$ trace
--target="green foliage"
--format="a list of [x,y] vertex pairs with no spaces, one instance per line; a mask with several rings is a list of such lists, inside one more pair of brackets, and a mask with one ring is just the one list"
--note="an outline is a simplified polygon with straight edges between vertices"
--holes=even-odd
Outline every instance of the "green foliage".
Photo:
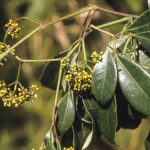
[[53,134],[51,131],[48,131],[45,136],[44,140],[45,150],[61,150],[61,146],[60,146],[59,142],[55,141]]
[[129,60],[120,56],[118,56],[118,67],[117,65],[119,72],[118,71],[119,77],[119,82],[123,93],[131,105],[137,110],[146,115],[150,115],[150,108],[149,110],[150,102],[150,95],[149,91],[150,85],[150,75],[141,67],[136,64],[137,63],[132,62]]
[[55,150],[54,142],[54,138],[52,133],[50,130],[45,136],[44,140],[45,148],[47,150]]
[[94,101],[89,100],[87,101],[86,102],[89,110],[93,110],[90,112],[92,112],[95,118],[97,128],[99,132],[100,133],[109,141],[112,143],[114,143],[114,139],[117,126],[117,109],[116,102],[115,98],[109,102],[108,106],[104,106],[107,108],[103,108],[100,106]]
[[59,105],[58,106],[58,127],[57,125],[58,132],[60,135],[64,134],[72,125],[74,121],[75,117],[75,111],[74,100],[73,96],[71,92],[67,92],[63,97],[61,100]]
[[[142,118],[147,118],[150,114],[150,76],[149,72],[150,68],[150,47],[149,43],[150,23],[149,17],[150,15],[150,11],[146,11],[134,21],[130,23],[129,27],[124,31],[119,34],[110,42],[101,58],[103,59],[98,59],[100,55],[95,51],[91,56],[92,60],[88,60],[85,47],[84,36],[72,47],[64,57],[64,59],[74,60],[69,62],[71,64],[63,64],[63,69],[61,66],[59,62],[53,63],[48,63],[41,79],[42,83],[49,81],[45,78],[50,72],[55,74],[53,80],[55,85],[64,85],[64,90],[56,111],[56,115],[57,121],[56,120],[57,133],[61,136],[62,140],[61,144],[64,146],[69,146],[73,143],[74,148],[83,150],[89,147],[92,142],[94,136],[98,137],[102,136],[110,143],[115,145],[115,133],[121,128],[136,129],[141,122]],[[54,78],[58,79],[59,68],[63,70],[63,74],[61,74],[61,79],[58,83]],[[80,51],[82,48],[84,61],[79,57]],[[46,87],[57,89],[52,87],[54,86],[42,84]],[[94,29],[99,31],[98,27],[94,26]],[[147,148],[149,144],[146,140],[146,143]],[[78,52],[74,52],[77,48]],[[45,73],[48,69],[48,74]],[[105,33],[111,35],[111,34],[107,32]],[[67,138],[69,141],[65,142]],[[88,77],[88,82],[86,81]]]
[[150,20],[149,22],[150,14],[150,10],[147,11],[141,15],[138,19],[133,22],[133,24],[129,27],[128,31],[132,32],[133,33],[135,38],[140,42],[141,42],[141,43],[150,53]]
[[95,65],[95,67],[93,71],[92,78],[92,89],[93,93],[97,100],[100,104],[106,104],[112,97],[114,95],[117,81],[117,72],[113,57],[110,51],[108,50],[106,50],[105,54],[103,56],[102,63],[101,61]]
[[139,50],[139,62],[140,66],[142,66],[149,74],[150,72],[150,68],[149,66],[150,62],[150,58],[149,60],[150,53],[149,53],[144,50],[142,51],[143,50]]
[[[35,33],[46,28],[51,25],[77,15],[87,12],[87,16],[84,22],[82,30],[78,40],[75,41],[68,50],[58,54],[54,59],[28,60],[24,60],[15,55],[17,60],[20,63],[16,80],[10,85],[14,85],[14,90],[7,95],[15,94],[18,84],[20,88],[17,91],[21,91],[22,86],[19,81],[21,67],[23,63],[38,62],[42,62],[49,61],[44,68],[40,80],[42,85],[56,91],[54,105],[51,110],[53,111],[51,129],[46,134],[44,139],[43,148],[47,150],[82,150],[88,149],[97,140],[103,137],[107,143],[116,146],[115,135],[120,128],[134,129],[139,126],[143,118],[147,119],[150,115],[150,95],[149,91],[150,87],[150,46],[149,42],[150,34],[150,11],[148,10],[138,17],[112,11],[96,6],[91,6],[51,22],[44,24],[30,18],[20,18],[15,20],[13,24],[11,20],[7,27],[3,42],[0,42],[0,65],[5,65],[8,55],[13,53],[15,48]],[[93,52],[90,57],[88,52],[89,46],[85,41],[89,33],[93,33],[92,28],[97,35],[101,32],[111,37],[112,41],[104,49],[99,52],[92,48]],[[18,31],[18,19],[26,19],[37,24],[38,27],[15,44],[9,48],[7,44],[8,36],[17,38],[19,34],[16,36],[13,35]],[[124,16],[125,18],[110,22],[103,25],[91,25],[91,20],[94,18],[95,10],[99,10],[110,13]],[[51,1],[52,7],[45,3],[41,4],[35,1],[35,5],[30,7],[33,12],[28,11],[28,14],[35,15],[37,11],[36,7],[40,8],[38,12],[38,17],[43,18],[47,16],[43,8],[54,8],[54,1]],[[116,34],[110,33],[111,32],[102,29],[109,26],[127,22],[124,26],[122,31]],[[6,92],[4,81],[0,83],[0,99],[3,99]],[[61,38],[67,34],[60,32],[60,38],[58,34],[56,40],[58,40],[63,45]],[[149,134],[145,142],[145,147],[149,150]],[[8,106],[9,108],[14,101],[12,97],[8,101]],[[91,36],[90,39],[92,44],[95,39]],[[31,95],[27,95],[26,103]],[[37,94],[33,96],[37,98]],[[6,105],[6,101],[2,102]],[[99,40],[95,43],[100,43]]]
[[145,144],[145,150],[150,150],[150,131],[146,139]]
[[88,147],[92,140],[93,135],[93,131],[91,131],[87,137],[82,148],[82,150],[84,150]]
[[[56,61],[52,62],[50,62],[46,64],[43,70],[40,80],[42,85],[46,87],[50,88],[54,90],[56,90],[57,84],[58,79],[59,71],[60,62]],[[62,52],[53,58],[60,58],[64,57],[67,53],[69,51],[66,51]]]

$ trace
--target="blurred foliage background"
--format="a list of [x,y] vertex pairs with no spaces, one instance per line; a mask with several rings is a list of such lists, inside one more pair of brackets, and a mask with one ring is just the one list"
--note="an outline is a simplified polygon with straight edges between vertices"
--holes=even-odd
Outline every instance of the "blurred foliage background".
[[[30,102],[18,109],[12,109],[4,108],[0,102],[0,150],[26,150],[34,148],[39,149],[45,134],[48,130],[50,126],[53,101],[55,92],[41,86],[39,81],[41,73],[45,63],[24,63],[22,67],[20,80],[26,87],[32,83],[36,83],[39,87],[38,98],[32,103]],[[4,32],[3,26],[10,18],[14,19],[25,16],[44,22],[48,22],[70,13],[88,5],[89,4],[95,4],[109,9],[138,15],[147,10],[147,0],[109,0],[63,0],[59,1],[53,0],[19,0],[21,1],[13,0],[0,0],[0,34],[1,32],[0,40],[3,40]],[[56,24],[48,28],[42,32],[40,32],[33,36],[18,47],[17,46],[16,52],[19,57],[29,59],[51,58],[57,53],[67,49],[71,43],[78,38],[86,15],[84,14]],[[139,128],[135,130],[127,130],[121,129],[116,135],[116,142],[119,146],[119,149],[126,150],[140,150],[144,149],[143,142],[150,124],[150,122],[143,120],[143,121]],[[99,51],[105,48],[106,45],[110,40],[108,36],[98,33],[92,32],[87,38],[87,43],[86,48],[90,51],[94,50]],[[0,79],[3,79],[9,83],[14,81],[17,73],[18,63],[14,58],[10,57],[6,65],[0,68]],[[119,19],[119,17],[111,15],[97,13],[92,22],[96,24],[101,24],[112,20]],[[26,20],[20,22],[22,31],[20,39],[35,28],[36,25]],[[122,25],[110,27],[108,30],[116,34],[122,27]],[[16,42],[15,40],[8,40],[8,43],[12,44]],[[101,144],[98,141],[95,145]]]

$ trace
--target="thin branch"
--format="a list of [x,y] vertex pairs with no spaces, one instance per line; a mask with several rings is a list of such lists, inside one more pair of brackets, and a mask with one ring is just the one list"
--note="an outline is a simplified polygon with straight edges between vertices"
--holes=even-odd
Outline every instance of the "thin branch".
[[93,10],[97,11],[96,10],[102,11],[101,12],[109,13],[114,15],[125,16],[123,17],[131,16],[137,18],[135,17],[139,17],[138,16],[130,14],[123,13],[115,11],[110,10],[100,7],[99,7],[95,5],[91,5],[87,7],[75,12],[60,18],[56,20],[50,22],[46,24],[40,24],[40,26],[39,26],[23,38],[15,44],[2,54],[0,54],[0,61],[6,56],[7,56],[10,51],[11,53],[11,51],[22,43],[34,34],[41,30],[42,30],[48,27],[49,26],[59,22],[73,17],[89,11]]
[[55,99],[53,109],[52,118],[51,131],[54,126],[55,134],[56,138],[58,138],[57,135],[56,126],[55,128],[55,123],[56,119],[55,121],[56,118],[55,113],[56,115],[56,110],[58,99],[58,97],[60,85],[62,73],[62,69],[60,67],[59,72],[59,73],[57,85]]
[[14,20],[15,22],[25,19],[30,21],[36,24],[40,25],[42,23],[40,21],[32,19],[33,18],[27,17],[19,17],[21,18],[16,18],[18,19]]
[[112,38],[116,37],[111,33],[109,32],[96,27],[97,26],[91,25],[91,29],[92,28],[106,34],[112,37]]
[[21,69],[22,63],[20,61],[19,65],[17,75],[14,88],[14,91],[16,91],[19,80]]
[[131,15],[129,18],[129,16],[118,20],[113,21],[100,25],[97,26],[97,28],[104,28],[114,25],[121,23],[123,23],[129,21],[131,19]]
[[25,59],[21,59],[20,57],[16,56],[15,58],[19,61],[23,63],[30,63],[43,62],[50,62],[54,61],[52,62],[57,61],[59,61],[64,58],[49,59],[39,59],[35,60]]
[[97,7],[97,11],[98,9],[99,11],[111,14],[125,17],[130,17],[128,16],[132,17],[131,16],[135,18],[139,17],[136,15],[125,13],[120,12],[112,10],[106,9],[107,8]]

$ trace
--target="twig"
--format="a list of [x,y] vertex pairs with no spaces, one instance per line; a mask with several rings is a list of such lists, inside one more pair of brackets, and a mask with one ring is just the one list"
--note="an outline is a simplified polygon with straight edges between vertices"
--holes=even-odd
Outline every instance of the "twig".
[[33,60],[27,59],[21,59],[20,57],[16,56],[16,59],[21,62],[24,63],[29,63],[42,62],[50,62],[59,61],[64,58],[49,59],[37,59]]
[[98,10],[102,12],[109,13],[115,15],[123,16],[126,17],[131,16],[135,18],[138,17],[138,16],[130,14],[118,12],[116,11],[110,10],[100,7],[99,7],[95,5],[91,5],[87,7],[75,12],[60,18],[56,20],[50,22],[46,24],[41,24],[35,29],[19,41],[15,44],[2,54],[0,54],[0,61],[11,52],[11,51],[22,43],[34,34],[41,30],[45,29],[46,28],[51,25],[55,24],[59,22],[73,17],[79,15],[83,13],[88,12],[92,10],[96,10],[94,11]]

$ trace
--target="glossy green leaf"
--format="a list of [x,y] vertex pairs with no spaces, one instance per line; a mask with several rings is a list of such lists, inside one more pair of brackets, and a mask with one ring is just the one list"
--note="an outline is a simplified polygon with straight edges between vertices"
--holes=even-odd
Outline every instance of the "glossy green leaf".
[[56,150],[55,146],[54,145],[55,142],[54,139],[53,135],[51,131],[48,131],[46,135],[45,136],[44,140],[45,150]]
[[93,134],[93,130],[92,130],[87,137],[83,145],[82,150],[85,150],[90,144],[92,140]]
[[95,117],[97,126],[100,132],[109,142],[114,143],[114,139],[117,126],[117,109],[116,100],[114,99],[109,105],[106,109],[105,107],[105,109],[100,107],[95,101],[91,101],[91,100],[86,101],[86,103],[89,109],[90,110],[92,111]]
[[142,15],[141,15],[129,26],[128,31],[135,33],[139,33],[143,32],[150,31],[150,18],[149,20],[150,16],[150,10],[145,11]]
[[128,29],[128,31],[133,33],[136,35],[134,35],[136,39],[140,41],[143,46],[149,51],[150,51],[150,10],[148,10],[145,12],[134,21]]
[[101,61],[95,65],[94,70],[92,76],[92,89],[93,93],[97,100],[100,104],[104,104],[108,102],[112,97],[115,91],[117,80],[117,73],[115,63],[111,52],[109,51],[111,50],[107,50],[104,54],[102,58],[102,63]]
[[119,84],[118,84],[116,92],[117,106],[117,111],[118,121],[118,125],[117,130],[119,130],[121,128],[130,129],[134,129],[138,127],[140,125],[142,116],[141,116],[140,112],[137,112],[128,102],[122,92],[120,88]]
[[[121,37],[117,39],[116,39],[109,43],[109,46],[106,48],[109,49],[111,52],[115,44],[115,48],[116,48],[118,52],[122,52],[124,48],[125,44],[129,37],[130,36],[126,35]],[[129,44],[128,47],[130,46]]]
[[61,147],[60,143],[58,142],[60,141],[56,141],[55,143],[56,147],[56,150],[62,150]]
[[[142,45],[146,48],[146,50],[150,52],[150,31],[148,32],[147,32],[135,34],[135,38],[140,41]],[[149,26],[150,26],[150,25],[149,24]]]
[[[40,80],[42,85],[46,87],[51,89],[56,90],[57,84],[59,73],[60,62],[58,61],[54,62],[50,62],[46,64],[42,72],[42,74]],[[53,58],[60,58],[66,56],[68,51],[63,51],[65,52],[60,53],[55,57]]]
[[150,75],[141,67],[135,63],[127,59],[120,56],[118,56],[117,63],[119,77],[119,81],[121,89],[124,95],[132,107],[144,114],[146,115],[150,115],[150,91],[149,93],[150,85]]
[[74,121],[75,117],[75,109],[73,96],[71,92],[67,92],[69,93],[66,93],[62,99],[61,99],[59,104],[58,107],[57,114],[58,112],[58,118],[57,129],[59,133],[60,134],[62,135],[63,134],[68,131],[68,130],[72,125]]
[[146,139],[144,145],[145,143],[145,150],[150,150],[150,130],[149,133]]
[[143,51],[139,50],[139,62],[140,66],[142,66],[150,75],[150,53],[148,53],[145,51]]
[[[81,114],[79,114],[84,112],[81,112],[81,108],[81,107],[84,108],[80,105],[78,108],[79,112],[78,110],[78,116],[76,116],[76,119],[74,123],[74,145],[73,147],[78,150],[78,149],[81,150],[87,138],[91,132],[92,128],[91,130],[92,127],[90,126],[92,125],[90,121],[89,122],[89,117],[86,116],[88,115],[86,111],[83,117],[82,116],[82,121],[81,119]],[[84,120],[83,119],[88,121],[86,122],[87,121],[83,121]]]

